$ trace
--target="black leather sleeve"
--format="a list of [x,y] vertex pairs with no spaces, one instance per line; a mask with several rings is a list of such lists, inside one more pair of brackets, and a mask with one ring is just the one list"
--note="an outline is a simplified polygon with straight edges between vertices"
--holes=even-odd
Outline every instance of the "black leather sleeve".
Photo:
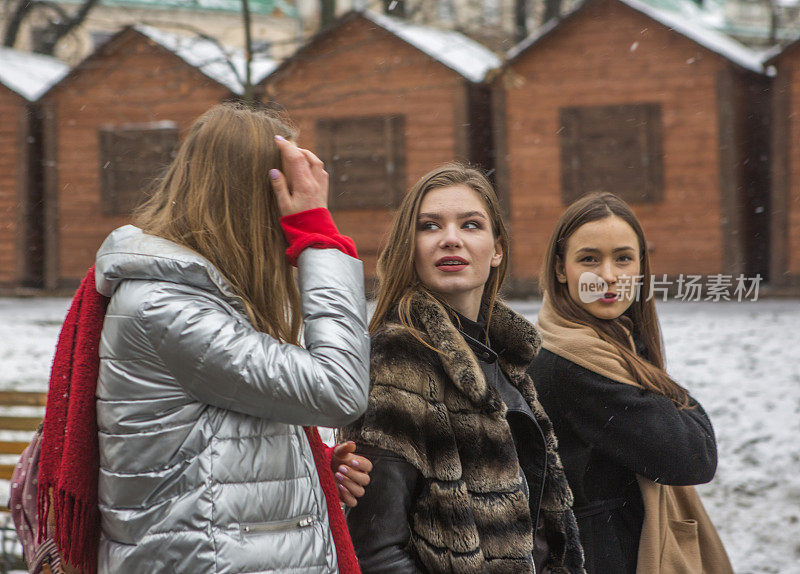
[[389,451],[375,447],[359,445],[356,453],[369,459],[373,465],[369,484],[356,506],[348,511],[347,522],[359,562],[363,574],[424,574],[425,570],[409,549],[410,536],[409,515],[422,483],[422,476],[415,467],[400,457]]

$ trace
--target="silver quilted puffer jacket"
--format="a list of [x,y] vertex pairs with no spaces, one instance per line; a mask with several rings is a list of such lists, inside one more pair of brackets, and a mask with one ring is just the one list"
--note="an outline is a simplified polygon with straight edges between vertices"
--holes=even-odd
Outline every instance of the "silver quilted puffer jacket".
[[224,277],[206,259],[172,242],[145,234],[131,225],[112,232],[96,255],[97,291],[111,298],[102,332],[97,399],[100,453],[99,496],[102,532],[99,555],[100,573],[330,573],[339,571],[324,498],[307,438],[301,425],[341,426],[357,418],[367,408],[369,347],[361,262],[333,249],[305,249],[298,261],[305,348],[280,343],[251,327],[242,304]]

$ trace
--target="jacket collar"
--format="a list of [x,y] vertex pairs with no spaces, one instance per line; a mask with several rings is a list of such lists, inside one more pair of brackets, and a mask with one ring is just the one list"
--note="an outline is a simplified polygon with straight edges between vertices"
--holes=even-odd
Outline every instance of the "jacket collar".
[[478,358],[480,362],[489,364],[494,363],[497,359],[497,354],[493,351],[489,345],[484,342],[487,338],[486,331],[486,323],[480,316],[476,322],[470,319],[457,312],[451,312],[454,316],[454,321],[460,333]]
[[[496,300],[494,305],[489,325],[489,339],[501,362],[511,369],[524,372],[538,353],[541,346],[541,337],[533,324],[499,300]],[[482,316],[489,316],[485,309]]]
[[[412,312],[428,336],[430,344],[437,350],[444,369],[455,386],[475,404],[483,405],[490,410],[501,410],[502,402],[496,392],[492,392],[486,381],[481,368],[470,346],[451,320],[449,314],[443,305],[429,294],[418,292],[412,299]],[[508,371],[512,382],[517,379],[516,375],[523,374],[539,350],[540,338],[535,328],[528,321],[501,302],[495,301],[489,327],[489,337],[497,351],[501,366]],[[483,311],[483,316],[489,315]]]
[[479,361],[490,364],[494,363],[498,357],[496,353],[491,348],[481,341],[475,338],[461,328],[459,331],[468,345],[479,359]]
[[239,311],[246,315],[246,308],[241,298],[236,295],[230,283],[211,262],[190,249],[166,239],[144,233],[141,229],[131,225],[127,225],[113,231],[103,243],[97,253],[95,278],[98,292],[110,298],[121,282],[128,279],[165,281],[187,285],[209,292],[225,300]]

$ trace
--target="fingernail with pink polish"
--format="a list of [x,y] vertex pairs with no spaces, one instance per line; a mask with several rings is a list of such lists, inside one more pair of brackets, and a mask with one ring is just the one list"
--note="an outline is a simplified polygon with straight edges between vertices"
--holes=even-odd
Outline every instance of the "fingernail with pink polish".
[[279,141],[285,141],[287,140],[283,137],[279,135],[275,135],[275,139]]
[[345,477],[341,473],[337,472],[335,477],[341,481],[343,481]]
[[360,465],[359,461],[354,459],[354,460],[351,461],[351,465],[355,467],[361,466]]
[[272,169],[269,171],[269,175],[271,179],[276,180],[279,178],[279,171],[276,169]]
[[348,470],[347,466],[341,465],[338,470],[343,474],[347,474]]

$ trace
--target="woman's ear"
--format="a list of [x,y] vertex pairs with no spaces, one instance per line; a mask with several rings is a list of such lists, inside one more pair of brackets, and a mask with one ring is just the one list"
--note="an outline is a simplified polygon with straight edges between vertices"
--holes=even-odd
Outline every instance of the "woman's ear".
[[491,262],[491,267],[498,267],[503,259],[504,253],[502,241],[499,237],[495,243],[495,253],[492,257]]
[[564,262],[560,256],[556,255],[555,262],[555,271],[556,277],[559,282],[563,284],[567,284],[567,278],[566,276]]

